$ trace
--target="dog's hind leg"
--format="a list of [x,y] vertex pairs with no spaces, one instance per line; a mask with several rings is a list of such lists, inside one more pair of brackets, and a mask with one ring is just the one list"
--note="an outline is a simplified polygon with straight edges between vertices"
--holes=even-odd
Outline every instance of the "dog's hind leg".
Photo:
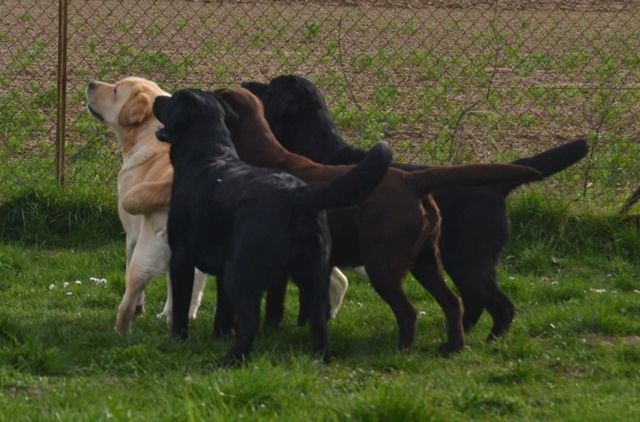
[[167,273],[166,280],[166,288],[167,292],[166,294],[166,298],[162,312],[156,315],[157,318],[166,318],[167,325],[171,326],[171,316],[173,304],[172,303],[172,296],[171,281],[169,273]]
[[[139,230],[133,229],[131,233],[127,233],[126,242],[126,258],[125,277],[127,273],[128,275],[130,265],[139,235]],[[135,309],[135,316],[138,316],[144,314],[144,294],[142,293],[139,297],[138,302]]]
[[[200,306],[206,283],[206,274],[196,269],[194,277],[194,284],[190,307],[189,310],[189,318],[193,320],[197,318],[197,312]],[[171,325],[172,297],[171,280],[169,274],[167,274],[167,293],[165,303],[162,312],[156,315],[156,317],[161,318],[165,317],[169,325]]]
[[138,300],[138,302],[135,309],[135,317],[143,315],[145,312],[145,305],[144,307],[145,299],[145,295],[144,290],[142,290],[139,295]]
[[305,276],[299,276],[295,277],[299,280],[301,305],[304,304],[310,327],[313,348],[314,352],[318,353],[325,362],[329,362],[330,358],[330,353],[328,347],[328,333],[327,322],[330,310],[328,300],[329,268],[323,270],[316,271],[312,274],[309,273]]
[[468,333],[477,323],[481,316],[484,310],[484,306],[479,297],[473,293],[470,293],[468,290],[460,291],[464,306],[463,317],[463,326],[464,330]]
[[172,253],[169,266],[170,270],[173,309],[172,312],[171,331],[173,335],[186,340],[188,334],[189,310],[193,289],[195,268],[188,254],[179,245],[175,245],[172,249]]
[[464,344],[464,334],[462,324],[462,312],[459,298],[451,291],[443,278],[435,249],[426,243],[416,258],[411,271],[415,278],[424,288],[430,292],[443,311],[447,320],[448,329],[447,340],[439,349],[444,353],[450,353],[460,351]]
[[201,304],[202,298],[206,284],[206,274],[196,269],[194,277],[194,283],[190,306],[189,311],[189,318],[193,320],[197,317],[197,313],[199,308]]
[[493,325],[489,335],[486,341],[491,341],[503,336],[508,330],[512,324],[515,313],[515,308],[513,304],[506,294],[500,290],[495,282],[494,282],[488,290],[488,298],[486,307],[493,319]]
[[[329,305],[330,307],[329,318],[335,318],[336,315],[341,306],[348,287],[348,280],[344,274],[336,267],[332,267],[329,284]],[[305,326],[309,319],[308,312],[309,312],[301,292],[299,301],[300,305],[297,321],[299,326]]]
[[486,284],[491,284],[483,273],[467,262],[459,263],[456,267],[450,266],[446,268],[452,280],[457,287],[461,295],[464,307],[463,320],[463,327],[465,332],[469,332],[476,324],[485,308],[487,300]]
[[[236,340],[234,345],[231,350],[227,353],[223,360],[224,364],[232,364],[244,362],[252,348],[253,342],[257,334],[260,320],[260,307],[261,293],[254,288],[256,283],[249,280],[237,279],[232,276],[224,280],[224,289],[227,296],[233,305],[236,317]],[[225,277],[228,277],[229,271],[225,270]]]
[[330,288],[330,274],[331,268],[328,261],[328,249],[323,247],[323,241],[313,244],[307,240],[306,253],[298,256],[291,268],[292,279],[300,288],[300,305],[308,321],[310,326],[313,349],[326,363],[331,359],[328,344],[328,333],[327,322],[330,316],[329,292]]
[[224,275],[222,271],[216,275],[216,281],[217,287],[216,292],[217,298],[213,329],[213,334],[215,338],[225,338],[230,336],[232,331],[235,317],[235,311],[233,305],[227,295],[224,286]]
[[333,267],[331,270],[329,296],[329,301],[331,309],[330,314],[331,318],[335,318],[336,315],[341,306],[349,284],[347,278],[337,267]]
[[142,225],[141,232],[134,249],[125,275],[126,281],[125,293],[118,309],[116,324],[116,331],[121,334],[126,334],[129,330],[136,313],[136,309],[141,302],[143,290],[150,279],[166,271],[168,259],[170,253],[164,228],[158,228],[151,222],[145,220]]
[[487,309],[493,320],[493,326],[487,340],[492,340],[505,334],[511,325],[515,312],[515,308],[512,302],[498,287],[495,268],[490,265],[475,263],[465,263],[465,265],[451,266],[447,267],[449,274],[461,293],[464,306],[463,324],[465,331],[469,331],[477,322],[483,310]]
[[402,289],[403,280],[407,272],[409,265],[401,265],[397,262],[385,262],[380,260],[369,262],[365,262],[366,271],[375,290],[380,296],[392,309],[396,318],[399,329],[399,346],[401,350],[408,350],[414,345],[415,338],[417,314],[415,309]]
[[[265,313],[265,325],[272,328],[277,328],[280,324],[284,316],[284,304],[287,285],[288,280],[286,276],[272,282],[266,296]],[[302,314],[302,306],[299,315],[299,319]]]

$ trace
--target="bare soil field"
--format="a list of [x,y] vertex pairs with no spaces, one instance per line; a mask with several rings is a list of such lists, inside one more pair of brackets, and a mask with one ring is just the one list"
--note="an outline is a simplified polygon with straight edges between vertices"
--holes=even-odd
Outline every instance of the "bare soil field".
[[[569,138],[589,136],[607,141],[635,142],[640,131],[637,121],[640,80],[640,22],[637,18],[638,1],[363,1],[294,2],[110,1],[70,1],[68,31],[68,129],[69,159],[73,163],[96,127],[83,109],[83,89],[89,79],[113,80],[132,73],[153,79],[168,89],[192,85],[215,88],[249,79],[266,80],[282,73],[297,73],[310,78],[322,88],[338,122],[352,142],[367,144],[382,138],[392,141],[399,158],[417,162],[445,163],[503,159],[538,150]],[[53,133],[57,46],[57,2],[7,0],[0,3],[0,66],[5,69],[0,80],[0,96],[19,93],[24,114],[35,110],[44,116],[25,145],[48,155]],[[118,148],[103,142],[114,154]],[[21,128],[7,127],[5,134]],[[100,139],[109,139],[103,131]]]

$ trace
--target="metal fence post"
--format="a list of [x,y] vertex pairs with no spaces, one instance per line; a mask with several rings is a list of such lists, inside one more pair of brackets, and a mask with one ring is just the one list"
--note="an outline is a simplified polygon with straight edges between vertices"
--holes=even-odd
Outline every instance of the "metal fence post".
[[61,187],[64,183],[65,136],[66,104],[66,85],[67,79],[66,72],[67,50],[67,20],[68,0],[59,0],[58,47],[57,110],[56,137],[56,181]]

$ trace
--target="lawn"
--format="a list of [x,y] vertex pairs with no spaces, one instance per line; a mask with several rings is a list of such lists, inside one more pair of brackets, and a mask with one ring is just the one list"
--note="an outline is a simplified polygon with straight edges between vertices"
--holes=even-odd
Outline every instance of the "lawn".
[[[623,217],[616,210],[639,181],[640,23],[632,6],[609,10],[605,2],[571,0],[560,12],[544,1],[537,7],[475,7],[464,1],[435,1],[417,9],[391,7],[388,2],[368,1],[365,8],[344,3],[293,5],[277,2],[241,3],[121,1],[70,1],[66,187],[54,184],[55,60],[56,8],[43,2],[9,0],[0,5],[0,182],[0,420],[236,420],[240,419],[401,421],[444,420],[640,420],[640,205]],[[119,337],[114,330],[116,308],[124,290],[124,235],[116,214],[115,177],[121,161],[115,139],[84,110],[84,88],[88,79],[114,80],[131,73],[153,79],[169,90],[185,86],[218,87],[292,72],[308,76],[322,88],[336,121],[351,142],[365,146],[383,138],[390,141],[399,160],[433,164],[510,160],[578,136],[590,139],[591,155],[563,173],[514,193],[509,200],[512,234],[499,267],[499,282],[518,308],[513,326],[504,340],[486,343],[491,318],[484,314],[461,353],[445,358],[436,351],[445,338],[445,320],[434,300],[411,278],[405,287],[419,314],[417,344],[409,354],[397,351],[397,328],[392,314],[366,280],[347,272],[351,284],[342,309],[329,328],[333,361],[326,365],[312,357],[308,329],[296,327],[297,291],[291,286],[281,329],[260,332],[250,362],[238,369],[222,369],[214,364],[232,343],[211,338],[216,283],[209,281],[202,307],[185,343],[171,338],[165,322],[155,316],[163,307],[165,279],[154,279],[147,288],[147,314],[137,319],[131,336]]]
[[[445,321],[435,302],[413,279],[406,282],[408,294],[419,311],[417,346],[407,355],[396,350],[397,332],[392,313],[367,282],[349,273],[351,285],[343,308],[329,327],[333,360],[328,366],[312,357],[307,329],[295,326],[297,304],[294,286],[289,289],[286,318],[278,331],[261,331],[250,362],[240,369],[220,369],[214,363],[230,346],[230,341],[214,340],[211,335],[215,291],[210,281],[201,311],[186,343],[170,338],[165,322],[154,316],[161,310],[165,290],[163,278],[152,280],[147,290],[147,314],[136,320],[130,337],[119,337],[113,329],[116,307],[123,291],[124,243],[110,195],[96,193],[67,196],[55,189],[15,196],[0,208],[0,390],[0,420],[104,420],[108,419],[167,420],[179,419],[234,420],[242,417],[287,420],[456,420],[477,419],[637,420],[640,415],[640,399],[636,391],[640,377],[640,267],[638,218],[622,218],[610,212],[578,212],[527,187],[510,201],[513,234],[505,252],[499,274],[501,285],[517,305],[517,316],[508,337],[494,343],[484,342],[491,322],[486,314],[468,337],[465,349],[453,357],[442,357],[436,352],[445,335]],[[91,278],[107,279],[104,285]]]

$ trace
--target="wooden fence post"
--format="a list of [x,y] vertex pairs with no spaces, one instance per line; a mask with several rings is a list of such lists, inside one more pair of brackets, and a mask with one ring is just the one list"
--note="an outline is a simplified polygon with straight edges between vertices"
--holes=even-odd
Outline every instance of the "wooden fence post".
[[65,137],[66,103],[66,86],[67,78],[66,73],[67,51],[67,22],[68,0],[59,0],[58,29],[58,47],[57,110],[56,135],[56,179],[59,186],[64,185]]

